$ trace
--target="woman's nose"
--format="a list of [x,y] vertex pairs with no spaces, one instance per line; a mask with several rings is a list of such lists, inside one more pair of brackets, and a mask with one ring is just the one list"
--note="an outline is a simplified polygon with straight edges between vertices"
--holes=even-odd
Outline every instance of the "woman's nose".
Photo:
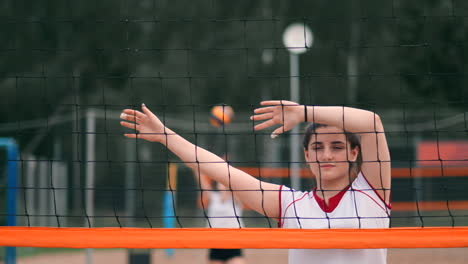
[[333,159],[333,155],[331,150],[327,148],[326,147],[323,151],[323,159],[324,161],[328,161]]

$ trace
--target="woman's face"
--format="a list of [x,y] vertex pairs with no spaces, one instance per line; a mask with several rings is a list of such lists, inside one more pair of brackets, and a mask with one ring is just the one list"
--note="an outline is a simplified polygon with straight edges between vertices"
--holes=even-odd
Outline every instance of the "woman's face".
[[316,130],[316,134],[313,134],[310,139],[307,150],[305,150],[305,158],[309,165],[312,172],[317,178],[320,181],[332,181],[340,179],[344,177],[349,178],[350,161],[356,161],[359,150],[358,148],[352,149],[342,129],[331,126],[324,127],[321,127]]

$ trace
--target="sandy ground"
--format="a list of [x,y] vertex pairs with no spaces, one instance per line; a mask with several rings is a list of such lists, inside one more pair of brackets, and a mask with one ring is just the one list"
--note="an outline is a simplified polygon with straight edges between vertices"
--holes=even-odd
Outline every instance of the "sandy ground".
[[[455,264],[468,263],[468,248],[462,248],[458,249],[390,249],[388,256],[388,263],[409,264],[421,263],[426,264]],[[207,253],[209,251],[202,249],[177,249],[174,256],[170,258],[167,257],[164,250],[152,250],[151,264],[171,264],[188,263],[199,264],[206,263]],[[86,255],[84,251],[83,252],[65,253],[61,253],[22,258],[18,259],[17,264],[86,264]],[[244,252],[246,257],[247,263],[265,263],[272,264],[287,263],[287,250],[281,249],[246,249]],[[120,249],[116,250],[95,250],[93,254],[93,264],[97,263],[114,264],[141,264],[139,263],[129,263],[127,250]]]

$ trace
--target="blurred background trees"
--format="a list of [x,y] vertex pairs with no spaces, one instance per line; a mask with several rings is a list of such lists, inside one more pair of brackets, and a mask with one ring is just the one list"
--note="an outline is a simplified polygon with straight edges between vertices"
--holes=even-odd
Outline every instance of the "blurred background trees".
[[[301,57],[302,103],[317,104],[347,104],[427,101],[454,103],[464,103],[467,95],[464,72],[466,36],[468,31],[465,26],[466,4],[462,1],[384,1],[377,4],[370,1],[298,1],[283,3],[273,1],[235,2],[200,1],[188,4],[184,1],[143,1],[3,1],[1,11],[2,20],[0,97],[9,99],[0,108],[2,122],[24,120],[44,117],[67,104],[91,105],[96,104],[118,105],[137,104],[143,100],[160,104],[213,104],[221,102],[233,104],[255,104],[262,98],[288,98],[288,55],[281,41],[281,34],[288,24],[298,21],[310,25],[316,40],[308,53]],[[354,54],[357,76],[348,76],[350,54]],[[348,95],[350,79],[357,79],[357,88],[352,96]],[[30,107],[17,107],[27,102]],[[11,112],[10,107],[16,107],[18,111]],[[190,92],[191,96],[179,96]]]

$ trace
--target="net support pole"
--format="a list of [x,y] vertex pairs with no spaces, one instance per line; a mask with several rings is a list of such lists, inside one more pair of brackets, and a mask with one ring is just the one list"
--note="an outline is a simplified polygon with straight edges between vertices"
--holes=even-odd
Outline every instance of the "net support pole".
[[[7,147],[7,212],[7,226],[16,226],[17,204],[17,192],[18,184],[17,180],[18,176],[18,167],[19,153],[18,146],[14,139],[10,138],[0,138],[0,147]],[[16,264],[16,247],[6,247],[6,264]]]
[[[300,183],[300,178],[299,171],[300,173],[299,154],[299,144],[300,140],[299,131],[299,126],[295,126],[291,131],[289,148],[290,146],[290,165],[291,173],[290,171],[291,181],[291,188],[298,190],[301,188]],[[291,101],[296,102],[300,101],[299,64],[299,55],[292,52],[290,52],[290,95]]]
[[[95,171],[95,159],[96,161],[95,152],[96,123],[96,112],[92,109],[88,109],[86,117],[86,131],[87,129],[86,139],[86,197],[85,203],[87,219],[85,219],[85,225],[89,225],[90,228],[94,227],[94,193]],[[93,264],[93,250],[89,247],[86,251],[86,264]]]

